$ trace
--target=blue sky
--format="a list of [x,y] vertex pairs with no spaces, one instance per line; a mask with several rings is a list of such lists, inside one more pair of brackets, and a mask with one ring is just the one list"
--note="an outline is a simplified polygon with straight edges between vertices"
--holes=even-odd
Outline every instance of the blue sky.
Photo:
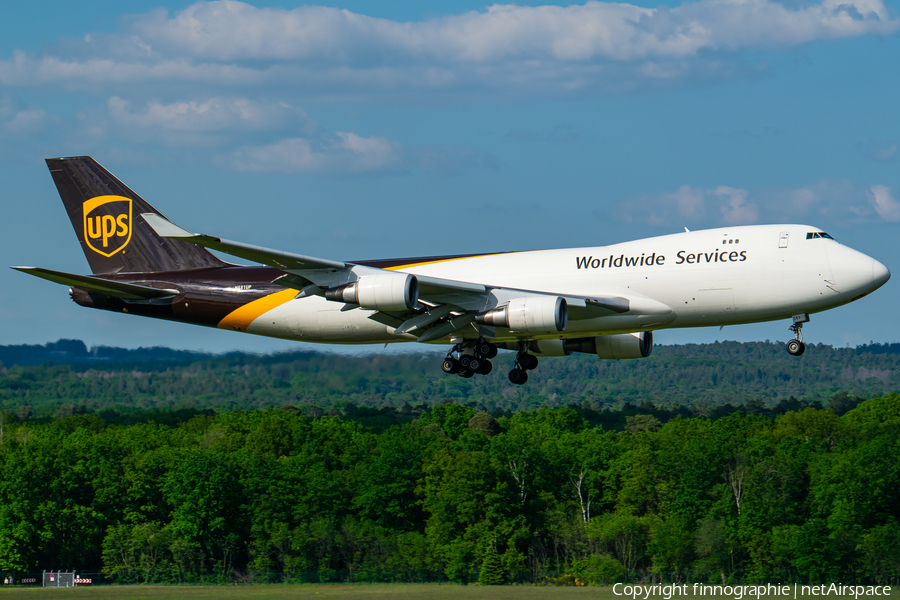
[[[472,2],[347,2],[343,3],[104,1],[86,3],[48,2],[5,5],[0,23],[0,194],[5,217],[0,222],[0,247],[5,263],[89,272],[42,159],[89,153],[169,217],[186,228],[325,258],[352,259],[595,245],[720,225],[789,222],[813,224],[898,271],[900,220],[900,21],[895,0],[716,0],[619,3],[486,5]],[[6,269],[0,273],[0,344],[43,343],[63,337],[126,347],[160,345],[209,350],[275,350],[296,347],[292,343],[81,309],[69,300],[65,289]],[[893,280],[871,297],[815,317],[805,330],[807,341],[838,345],[900,341]],[[658,332],[661,343],[788,338],[787,321],[713,329]]]

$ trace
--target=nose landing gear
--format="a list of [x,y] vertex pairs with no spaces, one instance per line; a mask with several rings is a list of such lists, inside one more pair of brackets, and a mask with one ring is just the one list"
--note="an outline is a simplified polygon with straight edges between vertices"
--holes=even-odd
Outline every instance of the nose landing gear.
[[794,333],[795,339],[789,341],[786,345],[786,349],[788,353],[794,356],[799,356],[803,354],[806,348],[805,344],[802,340],[802,328],[804,323],[809,322],[810,319],[808,314],[793,315],[793,325],[788,328]]

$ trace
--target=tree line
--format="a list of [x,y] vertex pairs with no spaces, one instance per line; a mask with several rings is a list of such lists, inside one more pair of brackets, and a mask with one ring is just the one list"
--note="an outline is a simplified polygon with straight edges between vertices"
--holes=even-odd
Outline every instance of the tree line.
[[[649,403],[674,410],[686,406],[705,407],[709,412],[725,405],[759,401],[768,409],[791,397],[827,406],[836,393],[869,398],[900,389],[900,353],[891,345],[870,345],[847,349],[812,344],[801,358],[788,356],[780,344],[727,342],[712,344],[655,347],[649,359],[613,362],[586,355],[543,359],[526,386],[512,386],[503,374],[511,367],[512,353],[502,353],[495,361],[495,374],[469,379],[448,376],[439,370],[439,353],[341,355],[303,351],[260,356],[247,354],[205,355],[159,348],[131,350],[98,347],[88,351],[81,342],[64,340],[48,346],[0,347],[0,409],[21,412],[21,417],[47,418],[101,410],[131,411],[212,410],[220,412],[296,404],[329,409],[346,405],[399,409],[405,405],[430,407],[446,402],[473,403],[495,414],[586,404],[600,410]],[[47,359],[39,365],[28,362]]]
[[537,582],[567,574],[597,584],[628,580],[732,582],[844,581],[898,583],[900,574],[900,395],[894,393],[835,410],[805,405],[777,413],[736,409],[715,418],[674,414],[661,421],[651,410],[627,415],[622,429],[591,423],[581,407],[546,408],[501,415],[454,402],[420,409],[402,423],[367,426],[362,418],[307,414],[298,406],[218,413],[183,412],[181,421],[118,424],[94,413],[40,420],[7,418],[0,422],[0,571],[7,573],[59,568],[107,572],[121,582],[253,579],[274,571],[291,581],[384,581]]

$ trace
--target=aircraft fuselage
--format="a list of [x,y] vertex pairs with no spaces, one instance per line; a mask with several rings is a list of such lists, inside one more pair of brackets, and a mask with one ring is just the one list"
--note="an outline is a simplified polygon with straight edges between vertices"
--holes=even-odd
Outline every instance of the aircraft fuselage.
[[[808,236],[822,231],[807,225],[763,225],[725,228],[682,233],[599,247],[515,252],[460,257],[352,262],[399,272],[519,290],[588,297],[618,292],[646,305],[636,315],[622,314],[570,321],[564,331],[523,335],[500,328],[474,326],[433,342],[446,344],[449,338],[483,338],[499,342],[527,339],[563,339],[668,328],[729,325],[789,318],[796,314],[821,312],[850,302],[878,289],[891,275],[881,263],[832,239]],[[163,301],[127,301],[73,289],[73,299],[81,305],[301,341],[335,343],[375,343],[417,341],[413,334],[394,334],[395,325],[372,319],[378,312],[331,301],[316,295],[296,299],[297,291],[271,283],[283,272],[269,266],[234,266],[162,273],[103,275],[107,278],[180,291],[176,297]],[[482,310],[493,308],[489,299]]]

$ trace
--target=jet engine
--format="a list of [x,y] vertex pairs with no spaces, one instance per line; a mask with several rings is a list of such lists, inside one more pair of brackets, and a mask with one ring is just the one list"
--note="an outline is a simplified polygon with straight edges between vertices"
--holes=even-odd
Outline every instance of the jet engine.
[[558,339],[552,339],[550,340],[538,340],[530,343],[530,352],[536,356],[545,357],[551,357],[568,356],[572,352],[566,349],[566,340]]
[[564,348],[569,352],[596,353],[601,359],[623,359],[646,358],[651,354],[653,345],[652,332],[643,332],[602,336],[565,340]]
[[518,332],[551,332],[564,331],[567,325],[568,313],[566,299],[555,296],[543,296],[536,295],[512,300],[507,304],[482,313],[476,316],[476,322],[483,325],[497,327],[503,327]]
[[325,298],[329,300],[358,305],[363,308],[388,311],[401,311],[410,310],[416,307],[418,303],[418,281],[414,275],[400,273],[387,272],[371,275],[365,275],[353,282],[337,287],[325,290]]

